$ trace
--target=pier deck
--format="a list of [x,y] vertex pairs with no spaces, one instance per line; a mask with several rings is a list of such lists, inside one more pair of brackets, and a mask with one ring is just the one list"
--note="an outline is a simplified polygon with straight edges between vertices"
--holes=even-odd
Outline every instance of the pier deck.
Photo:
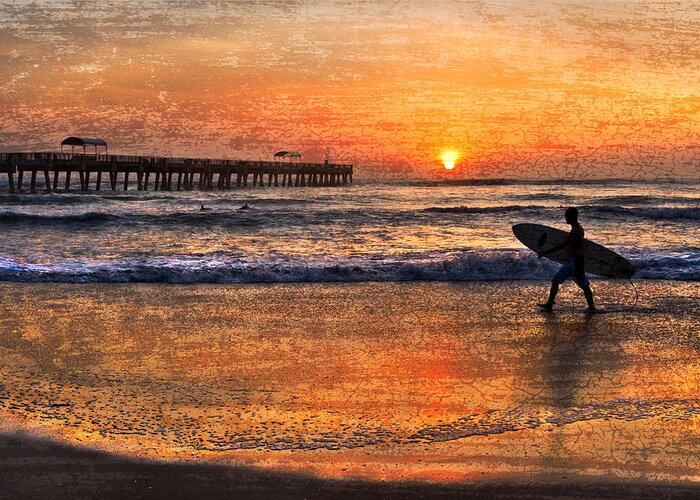
[[[234,160],[219,159],[87,154],[43,152],[0,153],[0,174],[7,174],[10,192],[37,192],[37,176],[42,191],[48,192],[71,189],[71,180],[79,180],[79,190],[121,189],[125,191],[134,185],[137,190],[156,190],[229,189],[233,186],[333,186],[352,183],[353,165],[343,164]],[[29,175],[29,190],[25,189],[25,175]],[[74,172],[78,177],[71,177]]]

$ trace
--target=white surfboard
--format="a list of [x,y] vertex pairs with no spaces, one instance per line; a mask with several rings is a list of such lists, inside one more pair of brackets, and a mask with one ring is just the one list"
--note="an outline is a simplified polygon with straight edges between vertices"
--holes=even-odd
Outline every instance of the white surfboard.
[[[588,273],[613,278],[631,278],[637,270],[628,260],[611,250],[584,238],[585,273]],[[522,243],[535,252],[543,252],[564,242],[568,236],[568,232],[547,226],[536,224],[523,223],[514,225],[512,229],[515,235]],[[558,263],[565,263],[568,257],[567,248],[544,256]]]

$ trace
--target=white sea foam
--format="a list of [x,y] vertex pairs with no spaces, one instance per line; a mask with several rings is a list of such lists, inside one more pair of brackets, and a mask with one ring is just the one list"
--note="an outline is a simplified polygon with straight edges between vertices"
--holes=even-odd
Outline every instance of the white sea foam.
[[[413,255],[402,258],[384,258],[377,256],[358,258],[299,258],[279,257],[259,259],[243,259],[223,254],[191,256],[170,256],[166,258],[143,259],[137,262],[119,261],[77,261],[35,264],[20,263],[11,259],[0,259],[0,280],[10,281],[67,282],[154,282],[179,283],[313,282],[402,281],[485,281],[550,279],[557,268],[557,264],[536,258],[531,252],[505,249],[490,251],[466,251],[460,254],[446,255],[435,254]],[[636,279],[669,279],[689,281],[700,281],[700,249],[668,255],[652,254],[639,255],[633,261],[638,270]]]

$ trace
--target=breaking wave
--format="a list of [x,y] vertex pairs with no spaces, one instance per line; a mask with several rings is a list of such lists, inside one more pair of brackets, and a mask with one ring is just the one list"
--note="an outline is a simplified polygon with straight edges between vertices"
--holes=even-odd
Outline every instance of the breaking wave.
[[517,205],[510,205],[506,206],[476,207],[463,206],[449,207],[432,207],[425,209],[426,212],[443,213],[453,213],[476,214],[497,214],[515,212],[520,212],[528,210],[537,210],[546,208],[541,206],[535,206],[531,205],[527,206]]
[[[258,200],[252,211],[238,211],[239,203],[231,200],[208,200],[207,210],[200,210],[199,201],[166,213],[134,211],[125,208],[77,213],[73,211],[56,211],[52,213],[35,213],[24,210],[0,210],[0,224],[26,225],[43,223],[60,224],[127,224],[173,224],[190,225],[249,222],[267,220],[272,213],[278,218],[287,218],[293,223],[308,218],[321,223],[334,223],[340,220],[355,221],[380,218],[390,219],[397,217],[407,223],[411,217],[421,214],[444,214],[485,216],[507,214],[547,216],[560,212],[561,208],[538,205],[454,206],[433,206],[417,211],[412,210],[394,211],[389,210],[348,208],[341,210],[326,208],[315,210],[300,211],[286,206],[313,203],[307,200],[298,201],[288,200]],[[589,205],[582,207],[587,217],[630,219],[629,218],[670,221],[700,221],[700,207],[643,207],[629,208],[616,205]]]
[[643,218],[653,220],[700,220],[700,207],[669,207],[647,208],[627,208],[619,206],[603,205],[586,206],[585,209],[588,213],[594,213],[598,215],[611,215],[623,217],[630,217]]
[[7,211],[5,212],[0,212],[0,223],[32,224],[43,223],[87,223],[89,224],[113,222],[121,220],[122,216],[101,212],[89,212],[81,214],[58,214],[54,215],[36,214]]
[[[589,216],[609,217],[613,216],[623,218],[632,217],[653,220],[700,220],[700,207],[642,207],[629,208],[616,205],[588,205],[581,208]],[[553,210],[559,211],[560,208],[537,205],[505,205],[488,207],[470,206],[431,207],[424,210],[428,212],[451,214],[494,214],[536,212],[540,213]]]
[[600,204],[609,205],[623,205],[627,204],[632,205],[660,205],[672,203],[691,204],[696,204],[700,203],[700,198],[693,197],[675,196],[619,195],[615,196],[610,196],[595,198],[594,201]]
[[[550,279],[558,264],[539,259],[528,251],[506,249],[481,251],[467,249],[460,253],[411,255],[395,258],[368,255],[356,258],[325,258],[269,257],[256,259],[219,252],[208,254],[155,257],[115,261],[106,260],[61,262],[36,264],[20,262],[6,258],[0,258],[0,280],[31,282],[139,282],[186,283],[284,283],[299,282],[420,281],[489,281]],[[638,271],[635,278],[648,279],[668,279],[688,281],[700,281],[700,248],[689,248],[664,255],[652,253],[637,254],[632,260]]]

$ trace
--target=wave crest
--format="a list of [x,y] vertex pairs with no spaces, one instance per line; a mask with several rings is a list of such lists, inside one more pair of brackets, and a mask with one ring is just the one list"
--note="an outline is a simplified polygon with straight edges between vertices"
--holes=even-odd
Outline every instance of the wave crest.
[[[12,259],[0,258],[0,280],[40,282],[137,282],[188,283],[320,282],[397,281],[476,281],[543,280],[550,279],[558,267],[555,263],[537,258],[531,251],[502,249],[489,251],[466,250],[460,254],[438,254],[410,255],[395,259],[366,256],[362,258],[326,258],[270,257],[256,260],[219,252],[213,254],[180,256],[154,257],[136,262],[112,261],[61,262],[48,264],[21,263]],[[650,254],[638,254],[633,261],[638,270],[636,278],[700,281],[700,249],[688,249],[668,255]]]
[[654,220],[700,220],[700,207],[669,207],[647,208],[627,208],[619,206],[609,205],[597,205],[593,206],[588,206],[583,209],[591,211],[597,214],[629,217],[644,218]]
[[448,207],[430,207],[424,210],[425,212],[442,213],[452,213],[475,214],[492,214],[516,212],[520,212],[528,210],[540,210],[545,208],[544,206],[532,205],[528,205],[524,206],[520,205],[509,205],[507,206],[475,207],[462,206]]

